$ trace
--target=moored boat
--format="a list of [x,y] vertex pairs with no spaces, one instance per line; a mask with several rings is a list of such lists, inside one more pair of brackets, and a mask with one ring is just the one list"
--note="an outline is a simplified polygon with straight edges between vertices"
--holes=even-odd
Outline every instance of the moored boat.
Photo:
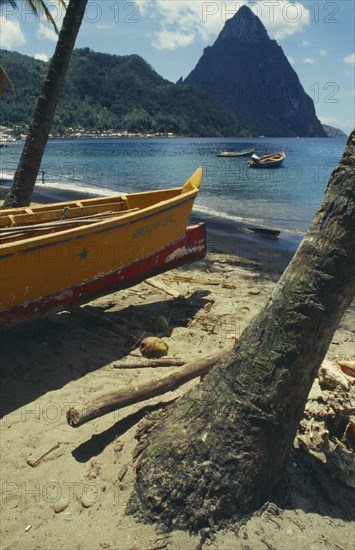
[[276,238],[280,235],[281,231],[277,229],[273,229],[261,227],[248,227],[249,230],[260,235],[269,237]]
[[247,149],[249,150],[237,151],[224,151],[217,153],[217,156],[220,157],[228,157],[226,158],[234,157],[238,157],[249,156],[254,153],[254,149]]
[[248,162],[249,167],[256,168],[271,168],[281,166],[283,162],[286,157],[286,153],[283,151],[278,152],[266,155],[260,156],[253,154],[251,158]]
[[[198,192],[202,177],[202,168],[199,168],[182,187],[75,201],[50,204],[43,206],[3,210],[0,215],[0,323],[4,329],[80,303],[84,303],[100,295],[129,286],[146,277],[195,259],[203,254],[201,229],[191,233],[186,231],[194,200]],[[199,250],[192,253],[195,244]]]

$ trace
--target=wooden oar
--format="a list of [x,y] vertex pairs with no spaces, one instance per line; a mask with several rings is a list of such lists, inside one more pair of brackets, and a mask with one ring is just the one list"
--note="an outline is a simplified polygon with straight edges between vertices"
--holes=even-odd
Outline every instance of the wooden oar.
[[107,212],[84,217],[66,220],[58,220],[48,223],[45,222],[28,226],[23,226],[19,225],[3,228],[0,231],[0,238],[5,237],[12,233],[16,234],[20,231],[27,234],[33,232],[53,229],[55,230],[66,229],[77,226],[94,223],[102,220],[108,217],[117,217],[139,210],[139,208],[132,209],[119,212]]
[[[112,202],[102,205],[93,205],[83,206],[79,201],[74,205],[68,205],[63,207],[55,208],[53,204],[53,209],[44,211],[34,212],[31,208],[27,208],[15,214],[7,214],[6,211],[0,213],[0,223],[1,227],[6,227],[10,221],[12,225],[29,225],[35,223],[38,216],[43,217],[43,222],[47,222],[49,223],[61,219],[70,219],[86,216],[100,214],[102,211],[107,212],[107,211],[120,212],[124,210],[126,205],[124,201]],[[63,217],[63,213],[65,213],[64,218]]]

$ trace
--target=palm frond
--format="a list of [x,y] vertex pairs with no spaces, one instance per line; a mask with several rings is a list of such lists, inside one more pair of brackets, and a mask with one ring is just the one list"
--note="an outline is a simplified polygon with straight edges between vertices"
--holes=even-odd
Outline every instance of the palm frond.
[[[32,11],[36,16],[43,14],[47,21],[52,24],[54,28],[56,33],[59,34],[59,31],[55,21],[49,9],[46,4],[45,0],[25,0]],[[0,0],[0,5],[10,4],[13,9],[17,9],[17,0]],[[56,0],[58,5],[65,10],[67,9],[67,2],[64,0]]]
[[[59,34],[59,31],[55,21],[51,13],[44,0],[26,0],[28,4],[32,11],[35,15],[39,15],[43,14],[47,21],[52,24],[56,33]],[[67,6],[66,2],[63,0],[56,0],[59,6],[66,10]]]
[[12,88],[15,94],[17,92],[13,83],[7,74],[4,68],[0,65],[0,94],[4,95],[8,94],[7,93],[6,85],[9,84]]
[[0,5],[9,4],[10,4],[13,9],[16,9],[17,8],[17,4],[16,0],[0,0]]

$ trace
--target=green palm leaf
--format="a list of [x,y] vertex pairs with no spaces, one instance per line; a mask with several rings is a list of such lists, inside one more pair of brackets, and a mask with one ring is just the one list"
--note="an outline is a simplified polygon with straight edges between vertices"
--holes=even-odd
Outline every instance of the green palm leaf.
[[[52,24],[57,34],[59,33],[59,31],[55,21],[51,13],[44,0],[25,0],[32,11],[36,16],[43,15],[48,22]],[[9,4],[15,9],[17,6],[17,0],[0,0],[0,5]],[[67,4],[65,0],[56,0],[59,6],[66,10]]]
[[13,9],[17,8],[16,0],[0,0],[0,5],[6,4],[6,3],[10,4]]
[[[52,24],[54,28],[56,33],[59,34],[58,28],[54,20],[52,15],[49,10],[44,0],[26,0],[33,13],[37,16],[42,15]],[[0,66],[0,94],[4,95],[7,93],[6,89],[6,85],[9,84],[12,88],[14,92],[16,92],[15,88],[11,80],[2,66]],[[17,9],[17,0],[0,0],[0,5],[10,4],[13,9]],[[67,4],[65,0],[56,0],[59,6],[66,10]]]
[[[59,34],[58,28],[44,0],[26,0],[31,9],[35,15],[44,15],[48,22],[52,24],[54,28],[56,33]],[[56,0],[60,7],[66,9],[67,5],[64,0]]]
[[9,84],[12,88],[15,93],[16,93],[15,87],[11,80],[7,74],[4,68],[0,65],[0,94],[6,95],[7,91],[6,90],[6,85]]

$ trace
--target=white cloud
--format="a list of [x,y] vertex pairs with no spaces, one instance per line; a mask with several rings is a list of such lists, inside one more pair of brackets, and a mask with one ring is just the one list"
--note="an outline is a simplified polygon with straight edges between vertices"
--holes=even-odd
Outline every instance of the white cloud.
[[[151,0],[151,9],[147,11],[153,17],[158,17],[161,29],[157,32],[150,35],[154,47],[160,49],[169,49],[171,50],[191,44],[198,37],[207,43],[213,35],[217,34],[220,29],[216,24],[215,17],[205,13],[205,6],[208,5],[200,0],[196,0],[188,4],[184,2],[172,0]],[[146,3],[143,9],[147,10]]]
[[45,39],[57,42],[58,38],[58,37],[54,30],[51,28],[47,26],[42,23],[39,24],[39,29],[36,33],[36,36],[41,39]]
[[287,58],[290,64],[293,65],[296,63],[296,58],[295,58],[292,56],[287,56]]
[[137,5],[139,12],[141,15],[145,15],[149,13],[151,7],[152,1],[153,0],[135,0],[135,4]]
[[24,45],[26,41],[25,37],[21,30],[20,24],[17,20],[13,21],[7,20],[4,17],[1,23],[1,29],[0,44],[1,48],[6,49],[12,49]]
[[189,46],[194,40],[194,35],[192,34],[189,35],[178,32],[171,32],[164,30],[156,34],[152,42],[153,46],[158,49],[163,49],[174,50],[179,47]]
[[301,43],[302,48],[303,47],[305,47],[309,46],[309,41],[305,40]]
[[350,54],[344,57],[344,62],[348,64],[355,64],[355,53],[351,53],[353,54]]
[[223,25],[222,20],[224,21],[233,16],[236,10],[235,2],[224,2],[222,6],[219,2],[205,2],[201,0],[195,0],[189,3],[172,0],[154,0],[154,4],[162,27],[162,32],[169,32],[187,35],[191,35],[193,39],[198,37],[205,42],[208,42],[219,33]]
[[319,115],[318,117],[323,124],[327,124],[331,125],[337,122],[337,118],[332,116],[325,116]]
[[267,2],[262,0],[250,6],[252,10],[261,20],[272,38],[278,40],[302,31],[310,22],[310,11],[300,2],[291,2],[288,0],[278,0],[278,2]]
[[[150,35],[152,42],[156,47],[172,49],[192,43],[198,37],[204,42],[209,44],[215,39],[227,20],[234,16],[237,10],[244,5],[248,5],[247,0],[233,1],[219,1],[207,2],[203,0],[195,0],[189,3],[181,0],[137,0],[141,14],[157,18],[161,28],[157,33]],[[249,4],[250,8],[261,20],[272,38],[280,39],[302,31],[310,22],[310,12],[299,1],[281,0],[274,2],[267,2],[261,0]],[[173,36],[171,40],[167,39],[170,32]]]
[[110,28],[113,26],[106,24],[97,24],[96,26],[98,30],[105,30]]
[[34,58],[38,60],[40,60],[46,62],[47,62],[49,58],[48,57],[46,54],[42,53],[38,53],[34,55]]
[[312,64],[316,61],[312,58],[308,57],[306,58],[304,58],[303,61],[305,64]]
[[325,57],[327,55],[327,51],[323,49],[321,49],[319,53],[320,53],[321,56]]

